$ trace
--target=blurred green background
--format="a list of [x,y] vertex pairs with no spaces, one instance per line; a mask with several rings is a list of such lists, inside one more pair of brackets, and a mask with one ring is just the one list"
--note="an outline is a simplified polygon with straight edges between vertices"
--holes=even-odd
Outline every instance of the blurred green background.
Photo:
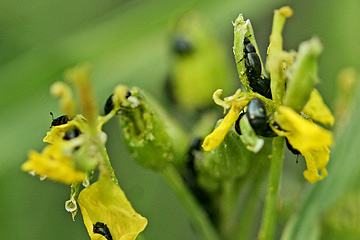
[[[94,70],[93,78],[99,105],[102,106],[116,84],[123,83],[140,87],[155,95],[161,101],[165,101],[165,94],[159,94],[169,69],[169,30],[172,22],[181,14],[192,9],[199,11],[214,29],[227,48],[228,57],[232,60],[233,28],[231,22],[241,13],[252,21],[261,54],[264,59],[271,29],[273,10],[284,5],[292,6],[295,15],[286,22],[284,33],[284,49],[297,49],[299,43],[315,35],[320,37],[325,48],[320,61],[319,74],[321,81],[318,87],[330,107],[335,99],[337,75],[341,69],[350,66],[360,70],[360,2],[331,0],[325,1],[310,0],[296,1],[274,0],[225,0],[221,1],[209,0],[122,0],[98,0],[86,1],[54,0],[0,1],[0,139],[1,156],[0,161],[0,225],[1,239],[89,239],[80,215],[72,222],[70,214],[65,211],[64,203],[69,197],[69,187],[49,180],[43,182],[20,171],[20,166],[27,158],[27,153],[30,149],[41,150],[45,145],[42,140],[51,123],[49,112],[53,111],[56,116],[61,114],[58,109],[58,101],[50,97],[48,89],[53,82],[63,79],[64,70],[80,62],[91,62]],[[127,151],[122,144],[118,127],[114,120],[104,127],[109,136],[108,149],[121,186],[137,211],[150,220],[144,234],[147,239],[197,239],[183,207],[160,176],[142,168],[131,160]],[[291,179],[283,184],[281,192],[283,197],[292,199],[309,186],[302,178],[304,164],[294,164],[295,156],[287,154],[289,160],[285,161],[283,179]],[[238,82],[234,63],[230,68],[234,73],[234,81]],[[354,140],[346,143],[359,146],[360,142]],[[359,161],[359,155],[355,155],[354,161]],[[354,134],[360,133],[355,125]],[[348,153],[338,151],[337,155]]]

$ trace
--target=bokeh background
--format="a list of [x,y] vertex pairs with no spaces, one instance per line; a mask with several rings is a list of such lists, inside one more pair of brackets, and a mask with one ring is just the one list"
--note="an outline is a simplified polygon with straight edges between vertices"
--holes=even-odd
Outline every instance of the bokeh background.
[[[58,109],[58,101],[49,95],[49,87],[54,82],[63,79],[64,70],[80,62],[90,62],[93,66],[93,78],[99,105],[102,106],[116,84],[122,83],[143,88],[161,101],[165,101],[165,94],[161,93],[169,66],[169,30],[173,21],[187,10],[198,10],[212,27],[226,47],[229,59],[232,59],[233,28],[231,23],[241,13],[252,21],[261,54],[264,59],[268,43],[274,9],[287,5],[293,8],[294,16],[287,21],[284,31],[284,49],[298,49],[299,43],[315,35],[321,38],[325,48],[320,60],[319,74],[321,81],[318,87],[328,105],[332,107],[336,94],[336,84],[338,73],[347,66],[360,70],[360,1],[347,1],[330,0],[326,1],[308,0],[296,1],[274,0],[181,0],[91,0],[42,0],[10,1],[0,0],[0,201],[0,225],[1,239],[89,239],[79,213],[75,223],[64,209],[64,203],[69,197],[69,187],[49,180],[43,182],[19,170],[20,166],[27,158],[27,153],[30,149],[41,150],[44,146],[42,140],[51,123],[49,112],[53,111],[56,116],[61,114]],[[109,137],[108,150],[121,185],[136,210],[149,219],[149,224],[144,233],[145,239],[197,239],[183,207],[160,176],[139,166],[131,160],[121,141],[120,132],[116,122],[112,121],[104,128]],[[280,194],[286,199],[299,196],[299,207],[304,196],[298,193],[308,190],[310,184],[304,182],[302,178],[303,164],[295,165],[295,156],[287,154],[283,179],[293,179],[284,183]],[[357,169],[360,158],[353,146],[360,146],[359,137],[353,140],[349,137],[342,150],[336,152],[338,156],[353,156],[353,168]],[[228,67],[234,72],[234,80],[240,86],[234,65]],[[352,135],[359,136],[359,127],[354,127]],[[354,207],[359,207],[360,201],[355,202]],[[342,190],[337,197],[344,195]],[[325,195],[332,189],[327,188]],[[360,188],[358,183],[354,189]],[[281,222],[287,220],[280,217]]]

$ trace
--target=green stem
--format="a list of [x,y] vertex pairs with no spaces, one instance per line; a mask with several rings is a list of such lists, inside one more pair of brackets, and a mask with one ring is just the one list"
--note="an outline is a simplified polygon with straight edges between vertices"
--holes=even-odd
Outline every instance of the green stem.
[[276,226],[277,209],[279,187],[282,170],[283,161],[284,155],[284,142],[285,142],[283,137],[276,137],[273,142],[273,146],[272,157],[270,167],[269,178],[266,198],[261,227],[259,233],[258,240],[273,240]]
[[250,186],[250,192],[246,199],[242,214],[238,214],[234,216],[233,223],[234,235],[233,239],[244,240],[251,239],[251,235],[250,235],[255,228],[254,224],[257,217],[257,212],[259,204],[259,196],[262,192],[261,190],[264,183],[265,175],[266,177],[265,169],[260,169],[258,176],[250,179],[249,181],[253,183]]
[[185,185],[183,180],[179,174],[173,166],[168,166],[162,173],[164,178],[187,209],[190,217],[196,228],[204,240],[219,240],[220,238],[217,233],[209,219],[207,215],[194,197]]
[[219,226],[222,238],[223,239],[228,239],[231,237],[232,223],[232,218],[233,214],[236,204],[236,200],[237,192],[234,187],[235,186],[234,181],[234,179],[229,179],[231,180],[227,180],[222,183],[222,190],[219,209],[220,209],[221,213],[221,215],[220,226]]
[[234,211],[232,221],[232,239],[243,240],[252,239],[254,231],[258,228],[256,223],[258,216],[258,212],[260,208],[260,195],[263,195],[263,188],[267,174],[270,164],[269,156],[272,150],[272,145],[268,141],[264,146],[261,153],[261,157],[257,159],[256,164],[252,164],[246,177],[242,184],[247,185],[241,188],[243,192],[237,204],[237,209]]
[[106,168],[109,171],[111,179],[112,179],[115,184],[118,184],[118,181],[115,175],[114,169],[113,169],[108,155],[105,147],[103,146],[98,146],[99,150],[102,156],[103,161],[100,164]]

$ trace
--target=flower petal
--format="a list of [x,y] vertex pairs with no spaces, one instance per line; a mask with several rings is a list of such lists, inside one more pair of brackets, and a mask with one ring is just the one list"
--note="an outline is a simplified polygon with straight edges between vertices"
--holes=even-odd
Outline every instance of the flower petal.
[[[273,129],[278,135],[286,137],[293,148],[298,149],[305,158],[307,165],[307,170],[303,172],[305,177],[309,182],[313,183],[324,178],[328,174],[325,168],[328,162],[330,152],[329,148],[333,143],[333,136],[331,132],[325,129],[324,129],[310,121],[305,119],[292,109],[284,106],[279,106],[275,115],[275,121],[279,126],[283,130]],[[321,171],[321,175],[319,174],[319,170]]]
[[35,151],[29,151],[29,158],[21,167],[23,171],[35,171],[36,174],[40,176],[46,176],[51,179],[57,181],[67,184],[70,184],[76,182],[82,182],[86,175],[82,172],[78,171],[74,168],[72,160],[70,158],[63,156],[61,150],[61,146],[57,145],[49,145],[44,148],[41,154]]
[[275,116],[275,122],[280,126],[283,131],[274,129],[278,135],[287,137],[290,143],[293,147],[301,152],[303,152],[321,148],[322,147],[330,147],[333,143],[333,136],[331,132],[315,124],[311,121],[305,119],[292,109],[288,107],[282,106],[278,106]]
[[[325,167],[327,165],[329,158],[330,151],[328,148],[324,148],[314,151],[304,152],[303,154],[305,158],[307,166],[307,170],[304,171],[304,176],[309,182],[314,183],[319,180],[321,180],[328,175],[327,171]],[[321,172],[321,174],[319,174],[319,169]]]
[[310,93],[310,98],[302,110],[302,111],[312,119],[320,123],[333,125],[334,123],[334,117],[327,106],[325,105],[321,96],[319,92],[315,89]]
[[101,176],[99,180],[91,185],[80,193],[78,201],[83,217],[85,225],[92,240],[96,239],[105,239],[99,234],[93,232],[94,224],[99,223],[107,224],[106,225],[111,235],[114,240],[135,240],[138,234],[143,231],[147,224],[147,219],[143,217],[134,210],[119,186],[111,181],[110,177],[105,176]]
[[246,105],[248,102],[248,100],[243,100],[245,101],[234,102],[230,110],[218,127],[210,134],[205,138],[202,146],[205,151],[210,151],[216,148],[224,139],[231,127],[236,121],[239,116],[239,115],[242,110]]

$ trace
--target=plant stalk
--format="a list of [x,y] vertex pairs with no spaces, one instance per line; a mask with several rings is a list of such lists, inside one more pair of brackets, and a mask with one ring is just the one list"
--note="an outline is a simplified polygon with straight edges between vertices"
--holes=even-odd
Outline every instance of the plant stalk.
[[265,207],[263,213],[262,221],[258,237],[259,240],[270,240],[274,239],[274,235],[276,226],[277,215],[278,197],[279,188],[282,170],[283,161],[284,157],[284,144],[285,142],[283,137],[276,137],[273,142],[273,146],[272,157],[270,167],[269,178],[265,203]]
[[212,223],[210,222],[209,218],[197,201],[192,194],[185,185],[183,180],[179,174],[173,166],[168,166],[162,173],[164,178],[184,205],[188,211],[190,217],[193,223],[201,236],[202,239],[207,240],[220,240],[220,238]]

